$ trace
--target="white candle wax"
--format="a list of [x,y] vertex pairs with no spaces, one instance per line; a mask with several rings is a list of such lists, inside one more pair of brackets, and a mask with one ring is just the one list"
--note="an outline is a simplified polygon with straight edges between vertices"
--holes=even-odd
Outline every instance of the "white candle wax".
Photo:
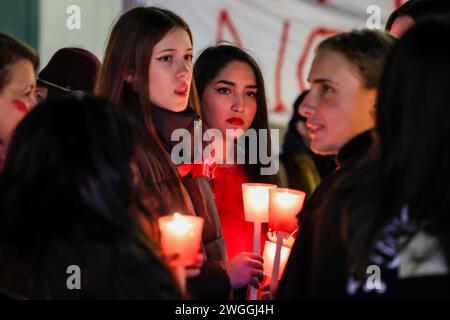
[[161,244],[163,252],[166,256],[171,256],[175,254],[179,254],[179,259],[177,259],[175,264],[184,266],[195,265],[200,248],[203,225],[204,221],[202,217],[182,215],[177,213],[171,216],[164,216],[159,218],[159,224],[161,236]]

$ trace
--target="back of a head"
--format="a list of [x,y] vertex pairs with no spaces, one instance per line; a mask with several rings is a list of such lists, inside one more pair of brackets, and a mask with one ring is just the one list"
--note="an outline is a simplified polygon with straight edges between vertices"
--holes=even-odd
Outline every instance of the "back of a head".
[[409,0],[397,9],[391,13],[387,21],[385,28],[386,31],[390,31],[396,19],[400,17],[409,16],[415,21],[413,22],[418,22],[422,19],[424,19],[448,13],[450,12],[450,3],[446,0]]
[[95,227],[95,221],[109,221],[126,220],[130,204],[132,179],[129,164],[134,151],[134,140],[131,125],[123,111],[102,99],[93,97],[85,97],[81,99],[72,97],[48,101],[34,108],[17,128],[13,137],[6,161],[5,170],[0,179],[0,212],[1,240],[13,243],[28,243],[31,252],[31,243],[38,245],[42,239],[69,232],[77,225],[84,226],[86,233]]
[[87,93],[91,93],[94,91],[94,87],[97,74],[100,67],[100,61],[94,54],[84,49],[78,48],[61,48],[52,57],[49,62],[41,71],[38,75],[38,84],[46,86],[51,90],[54,90],[63,94],[72,91],[82,91]]
[[8,84],[10,77],[8,67],[13,64],[22,59],[30,61],[33,65],[36,70],[37,66],[38,68],[39,60],[38,56],[34,50],[26,44],[21,41],[14,38],[4,33],[0,33],[0,94],[4,87]]
[[438,19],[420,22],[405,33],[395,46],[387,62],[380,86],[377,110],[377,127],[382,145],[382,166],[388,176],[399,185],[403,196],[399,196],[403,202],[411,201],[420,202],[420,197],[437,196],[436,202],[428,200],[428,204],[436,204],[440,199],[449,198],[444,194],[448,189],[446,184],[450,178],[449,160],[450,156],[450,110],[448,106],[450,99],[450,48],[445,39],[450,39],[450,22]]
[[350,32],[342,33],[328,38],[321,42],[317,49],[318,51],[327,50],[331,50],[341,54],[352,64],[356,67],[363,81],[362,82],[366,89],[372,89],[377,87],[386,58],[395,42],[395,38],[387,33],[381,31],[364,29],[365,30],[354,30]]

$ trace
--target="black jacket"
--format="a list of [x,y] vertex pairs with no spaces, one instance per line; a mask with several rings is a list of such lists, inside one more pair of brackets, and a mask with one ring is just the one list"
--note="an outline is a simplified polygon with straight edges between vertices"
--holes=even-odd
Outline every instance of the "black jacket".
[[277,293],[276,299],[310,299],[333,298],[344,298],[347,281],[346,255],[340,235],[340,218],[336,211],[330,212],[323,211],[323,202],[327,202],[327,196],[333,187],[335,181],[351,169],[367,152],[373,140],[371,131],[366,131],[348,142],[339,152],[336,158],[338,169],[332,174],[325,178],[310,198],[299,216],[299,231]]

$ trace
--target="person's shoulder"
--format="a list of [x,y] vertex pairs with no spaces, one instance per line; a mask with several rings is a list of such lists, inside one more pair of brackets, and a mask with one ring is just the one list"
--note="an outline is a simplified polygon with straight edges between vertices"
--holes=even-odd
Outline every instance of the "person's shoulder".
[[121,284],[120,288],[117,292],[119,299],[181,299],[180,292],[172,275],[168,268],[159,256],[149,248],[130,242],[123,243],[120,252],[120,272],[121,276],[124,280]]

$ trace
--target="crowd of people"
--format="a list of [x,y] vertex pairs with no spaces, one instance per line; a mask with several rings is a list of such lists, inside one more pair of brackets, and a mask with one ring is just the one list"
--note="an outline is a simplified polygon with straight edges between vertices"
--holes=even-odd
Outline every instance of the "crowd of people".
[[[331,36],[318,44],[308,78],[310,88],[297,98],[280,157],[280,174],[264,175],[262,169],[267,165],[258,156],[256,162],[248,161],[255,149],[242,141],[251,130],[262,132],[255,143],[272,155],[264,77],[257,62],[246,49],[222,42],[208,47],[193,60],[193,35],[186,21],[171,11],[156,7],[137,7],[122,14],[112,27],[102,62],[89,51],[77,48],[60,48],[38,75],[39,57],[30,46],[4,33],[0,33],[0,295],[14,299],[203,299],[240,300],[249,299],[249,288],[260,289],[260,297],[272,299],[450,298],[450,191],[445,182],[450,180],[450,48],[444,39],[450,39],[450,8],[443,1],[411,0],[392,13],[384,30],[354,30]],[[295,240],[284,274],[276,291],[263,286],[263,255],[253,252],[253,225],[245,220],[242,183],[276,184],[307,192],[308,198],[299,216]],[[158,218],[177,212],[204,218],[200,250],[196,261],[188,270],[186,288],[176,279],[176,257],[163,254]],[[200,165],[195,162],[195,151],[184,164],[175,164],[172,155],[179,141],[173,141],[173,132],[182,128],[194,139],[199,127],[202,134],[214,129],[223,134],[213,162],[204,159]],[[67,268],[70,264],[82,268],[81,290],[71,290],[67,285]],[[381,273],[375,285],[370,278],[374,265]],[[271,235],[267,225],[263,224],[262,243]],[[244,164],[236,160],[240,153],[246,155]]]

